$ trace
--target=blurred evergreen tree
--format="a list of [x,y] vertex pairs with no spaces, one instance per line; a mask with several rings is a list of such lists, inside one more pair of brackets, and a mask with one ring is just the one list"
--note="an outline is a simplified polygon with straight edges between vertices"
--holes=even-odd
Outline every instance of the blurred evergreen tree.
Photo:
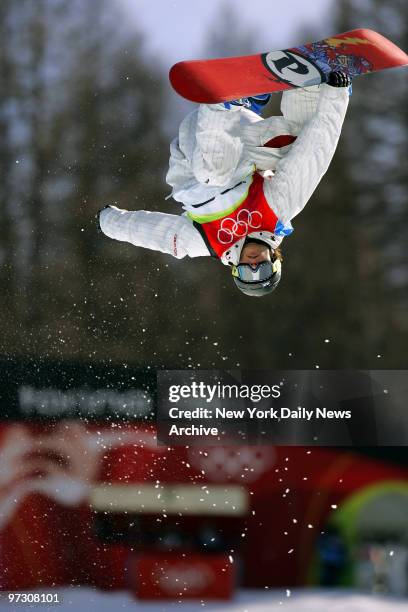
[[[345,126],[344,139],[353,186],[353,197],[358,210],[359,257],[358,266],[364,311],[361,322],[365,351],[370,354],[371,360],[378,354],[382,355],[381,361],[377,361],[377,367],[404,367],[408,334],[408,262],[406,246],[408,235],[407,213],[408,181],[406,162],[408,146],[408,118],[406,101],[408,93],[406,68],[386,71],[356,80],[349,116]],[[376,0],[370,0],[363,3],[356,0],[345,0],[337,4],[336,30],[342,31],[357,27],[367,27],[382,33],[403,49],[408,49],[408,4],[402,0],[391,0],[386,3]]]
[[257,43],[258,36],[256,28],[244,23],[232,0],[222,2],[218,9],[217,13],[206,40],[202,56],[208,58],[229,57],[252,54],[259,51]]
[[115,350],[120,355],[129,354],[129,347],[122,343],[130,308],[135,318],[144,318],[133,295],[131,307],[119,293],[128,294],[135,268],[140,262],[145,281],[139,284],[138,295],[146,312],[150,312],[151,294],[148,278],[157,262],[147,261],[145,254],[110,241],[97,234],[94,214],[107,202],[117,201],[123,207],[156,208],[165,195],[163,176],[168,154],[168,144],[162,133],[163,79],[153,60],[145,53],[142,37],[133,33],[109,1],[81,1],[23,0],[19,3],[3,2],[1,8],[2,52],[0,62],[2,85],[0,96],[0,132],[3,138],[0,161],[3,177],[0,198],[4,221],[1,240],[2,268],[2,314],[3,324],[2,351],[92,357],[100,335],[105,357],[113,338],[120,338],[122,345]]

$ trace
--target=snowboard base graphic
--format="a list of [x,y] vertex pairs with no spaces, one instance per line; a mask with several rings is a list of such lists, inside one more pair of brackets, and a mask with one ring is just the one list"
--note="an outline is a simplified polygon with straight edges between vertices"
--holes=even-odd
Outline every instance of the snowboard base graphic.
[[171,68],[169,76],[171,84],[177,93],[191,101],[201,103],[216,103],[264,93],[269,93],[324,83],[328,74],[334,70],[342,70],[353,78],[360,75],[408,64],[408,55],[393,43],[373,30],[365,29],[357,29],[321,40],[285,50],[272,51],[268,53],[246,56],[204,60],[183,61],[176,64]]

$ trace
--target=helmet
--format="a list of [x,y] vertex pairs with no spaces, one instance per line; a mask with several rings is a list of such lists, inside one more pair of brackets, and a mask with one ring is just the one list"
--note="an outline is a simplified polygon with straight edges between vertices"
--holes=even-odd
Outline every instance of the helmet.
[[236,286],[245,294],[254,297],[261,297],[275,290],[281,278],[281,261],[278,258],[274,261],[263,261],[254,267],[248,264],[241,263],[232,267],[232,273]]

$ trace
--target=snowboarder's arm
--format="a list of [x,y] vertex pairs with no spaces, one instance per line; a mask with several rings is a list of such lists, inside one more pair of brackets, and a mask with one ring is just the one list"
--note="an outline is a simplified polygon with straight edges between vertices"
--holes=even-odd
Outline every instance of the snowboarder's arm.
[[288,222],[302,210],[310,198],[328,168],[336,149],[342,126],[348,105],[349,93],[347,88],[335,88],[325,84],[321,86],[318,106],[314,116],[304,125],[290,151],[279,163],[273,180],[264,182],[264,192],[268,202],[283,223]]
[[193,257],[206,256],[210,254],[200,234],[186,217],[157,212],[139,211],[130,211],[122,210],[114,206],[108,206],[99,212],[99,222],[102,232],[109,237],[121,241],[128,242],[136,246],[142,247],[169,254],[180,259],[186,256]]

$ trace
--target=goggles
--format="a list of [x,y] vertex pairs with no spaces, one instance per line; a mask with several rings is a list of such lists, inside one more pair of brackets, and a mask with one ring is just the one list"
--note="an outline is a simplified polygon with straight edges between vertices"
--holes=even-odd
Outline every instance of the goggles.
[[260,262],[256,267],[245,263],[241,263],[236,266],[232,266],[232,275],[244,283],[261,283],[266,281],[272,277],[278,270],[277,261],[272,262],[268,260]]

